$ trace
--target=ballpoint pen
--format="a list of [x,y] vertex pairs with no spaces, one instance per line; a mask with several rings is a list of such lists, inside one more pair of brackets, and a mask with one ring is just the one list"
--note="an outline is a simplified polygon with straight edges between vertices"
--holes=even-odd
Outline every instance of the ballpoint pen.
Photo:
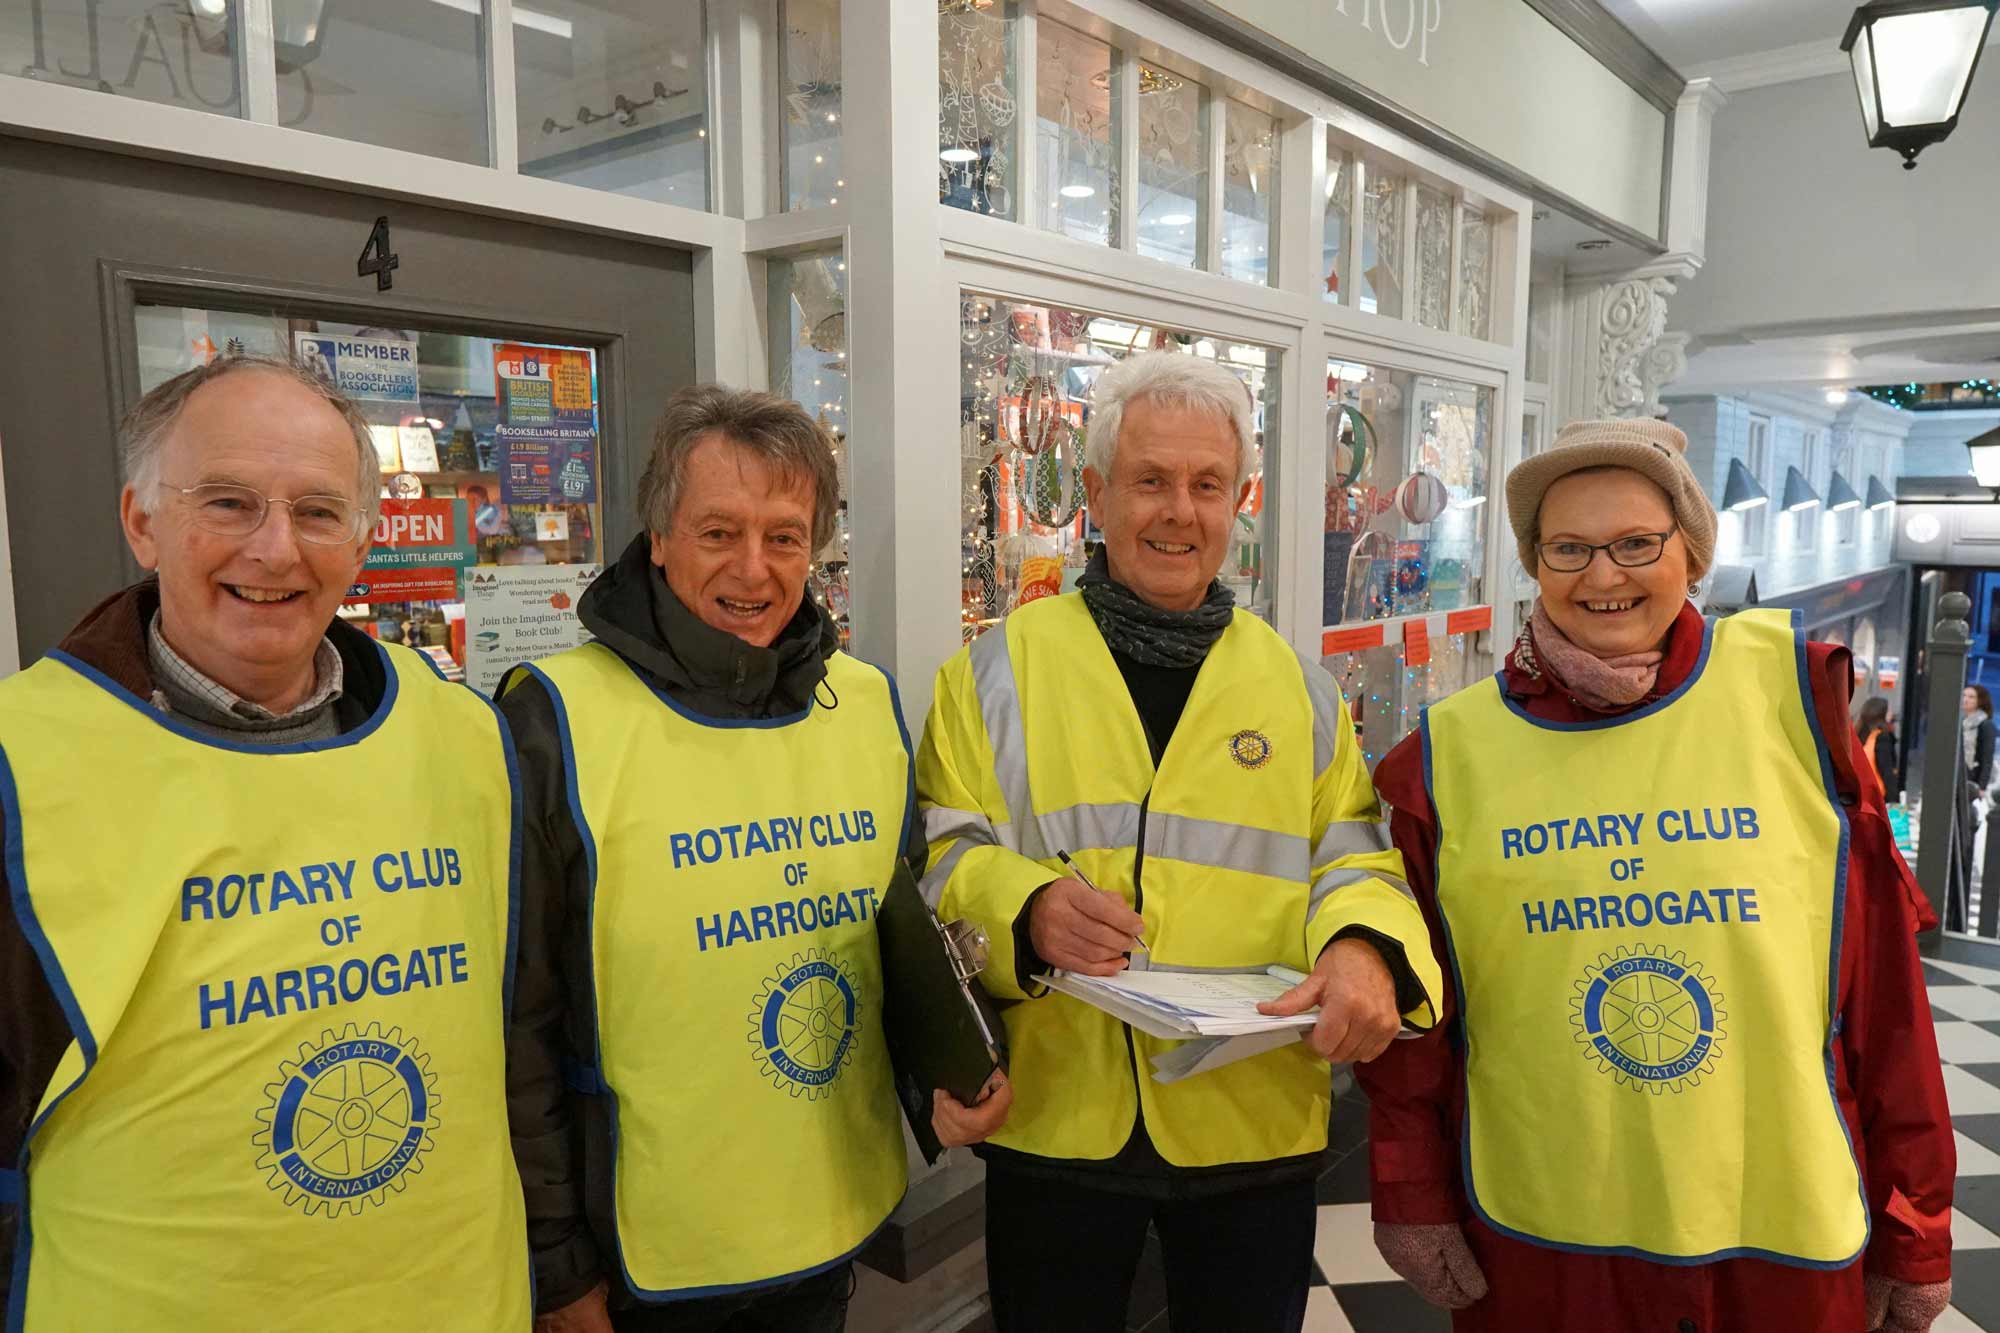
[[[1089,878],[1074,861],[1066,850],[1058,848],[1055,853],[1058,859],[1067,868],[1071,875],[1086,887],[1095,892],[1103,892]],[[1142,937],[1135,937],[1135,942],[1131,953],[1146,952]]]

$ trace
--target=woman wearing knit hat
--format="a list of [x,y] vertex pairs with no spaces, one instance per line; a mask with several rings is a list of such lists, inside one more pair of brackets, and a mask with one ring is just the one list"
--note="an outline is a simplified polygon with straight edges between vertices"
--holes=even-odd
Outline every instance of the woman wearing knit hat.
[[1847,718],[1852,675],[1845,648],[1805,641],[1786,612],[1749,611],[1708,625],[1688,598],[1713,560],[1717,515],[1687,466],[1683,433],[1660,421],[1576,422],[1507,478],[1510,520],[1541,597],[1500,673],[1428,709],[1423,728],[1383,759],[1375,778],[1440,955],[1449,954],[1451,1021],[1356,1070],[1371,1100],[1372,1199],[1378,1246],[1392,1267],[1466,1331],[1732,1333],[1748,1330],[1927,1330],[1949,1301],[1954,1145],[1914,933],[1928,913],[1894,847],[1877,784],[1863,784]]

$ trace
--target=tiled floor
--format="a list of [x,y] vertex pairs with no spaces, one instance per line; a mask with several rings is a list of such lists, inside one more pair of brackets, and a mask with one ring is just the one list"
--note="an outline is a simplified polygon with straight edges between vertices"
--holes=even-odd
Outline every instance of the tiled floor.
[[[1954,1214],[1955,1306],[1935,1325],[1933,1333],[2000,1333],[2000,946],[1948,939],[1940,956],[1925,963],[1957,1144],[1959,1173]],[[1373,1246],[1367,1199],[1366,1104],[1355,1091],[1338,1100],[1332,1121],[1332,1160],[1321,1180],[1316,1283],[1309,1295],[1306,1333],[1449,1333],[1449,1318],[1418,1299],[1381,1261]],[[1169,1333],[1157,1245],[1150,1243],[1134,1292],[1127,1328],[1135,1333]]]

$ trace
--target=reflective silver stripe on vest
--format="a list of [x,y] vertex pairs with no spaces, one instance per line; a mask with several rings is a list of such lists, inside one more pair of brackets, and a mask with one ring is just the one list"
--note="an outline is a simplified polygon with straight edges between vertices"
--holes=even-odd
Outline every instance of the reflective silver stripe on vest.
[[1074,854],[1085,849],[1118,850],[1135,846],[1138,838],[1141,814],[1139,805],[1131,803],[1081,804],[1042,814],[1036,820],[1042,841],[1050,850],[1060,849]]
[[1035,825],[1019,696],[1008,648],[1005,622],[977,638],[968,650],[973,679],[994,760],[994,772],[1007,808],[1008,822],[994,830],[1000,844],[1038,861],[1049,854]]
[[1148,813],[1146,828],[1146,854],[1184,862],[1301,882],[1306,880],[1310,871],[1306,838],[1258,828],[1153,811]]
[[1326,898],[1342,887],[1370,880],[1379,880],[1414,902],[1414,895],[1405,881],[1392,873],[1360,867],[1336,867],[1328,870],[1314,881],[1309,895],[1306,916],[1309,922]]
[[934,911],[938,909],[944,889],[957,863],[967,850],[977,846],[995,845],[996,840],[992,824],[981,813],[938,806],[923,811],[923,828],[927,845],[934,845],[947,839],[954,840],[951,848],[927,869],[919,884],[923,896]]
[[1337,721],[1340,706],[1337,688],[1331,678],[1320,664],[1299,654],[1304,685],[1312,704],[1314,715],[1314,777],[1324,773],[1333,761],[1336,751],[1336,741],[1339,733]]
[[1313,865],[1323,865],[1347,856],[1382,852],[1390,849],[1391,841],[1388,825],[1375,821],[1333,821],[1313,850]]

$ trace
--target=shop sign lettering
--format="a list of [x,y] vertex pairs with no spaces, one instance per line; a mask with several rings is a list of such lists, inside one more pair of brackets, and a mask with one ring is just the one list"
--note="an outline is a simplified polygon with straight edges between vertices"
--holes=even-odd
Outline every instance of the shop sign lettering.
[[1378,34],[1383,41],[1399,52],[1412,52],[1420,65],[1428,66],[1431,39],[1440,33],[1445,0],[1333,0],[1336,14],[1358,21],[1365,30]]

